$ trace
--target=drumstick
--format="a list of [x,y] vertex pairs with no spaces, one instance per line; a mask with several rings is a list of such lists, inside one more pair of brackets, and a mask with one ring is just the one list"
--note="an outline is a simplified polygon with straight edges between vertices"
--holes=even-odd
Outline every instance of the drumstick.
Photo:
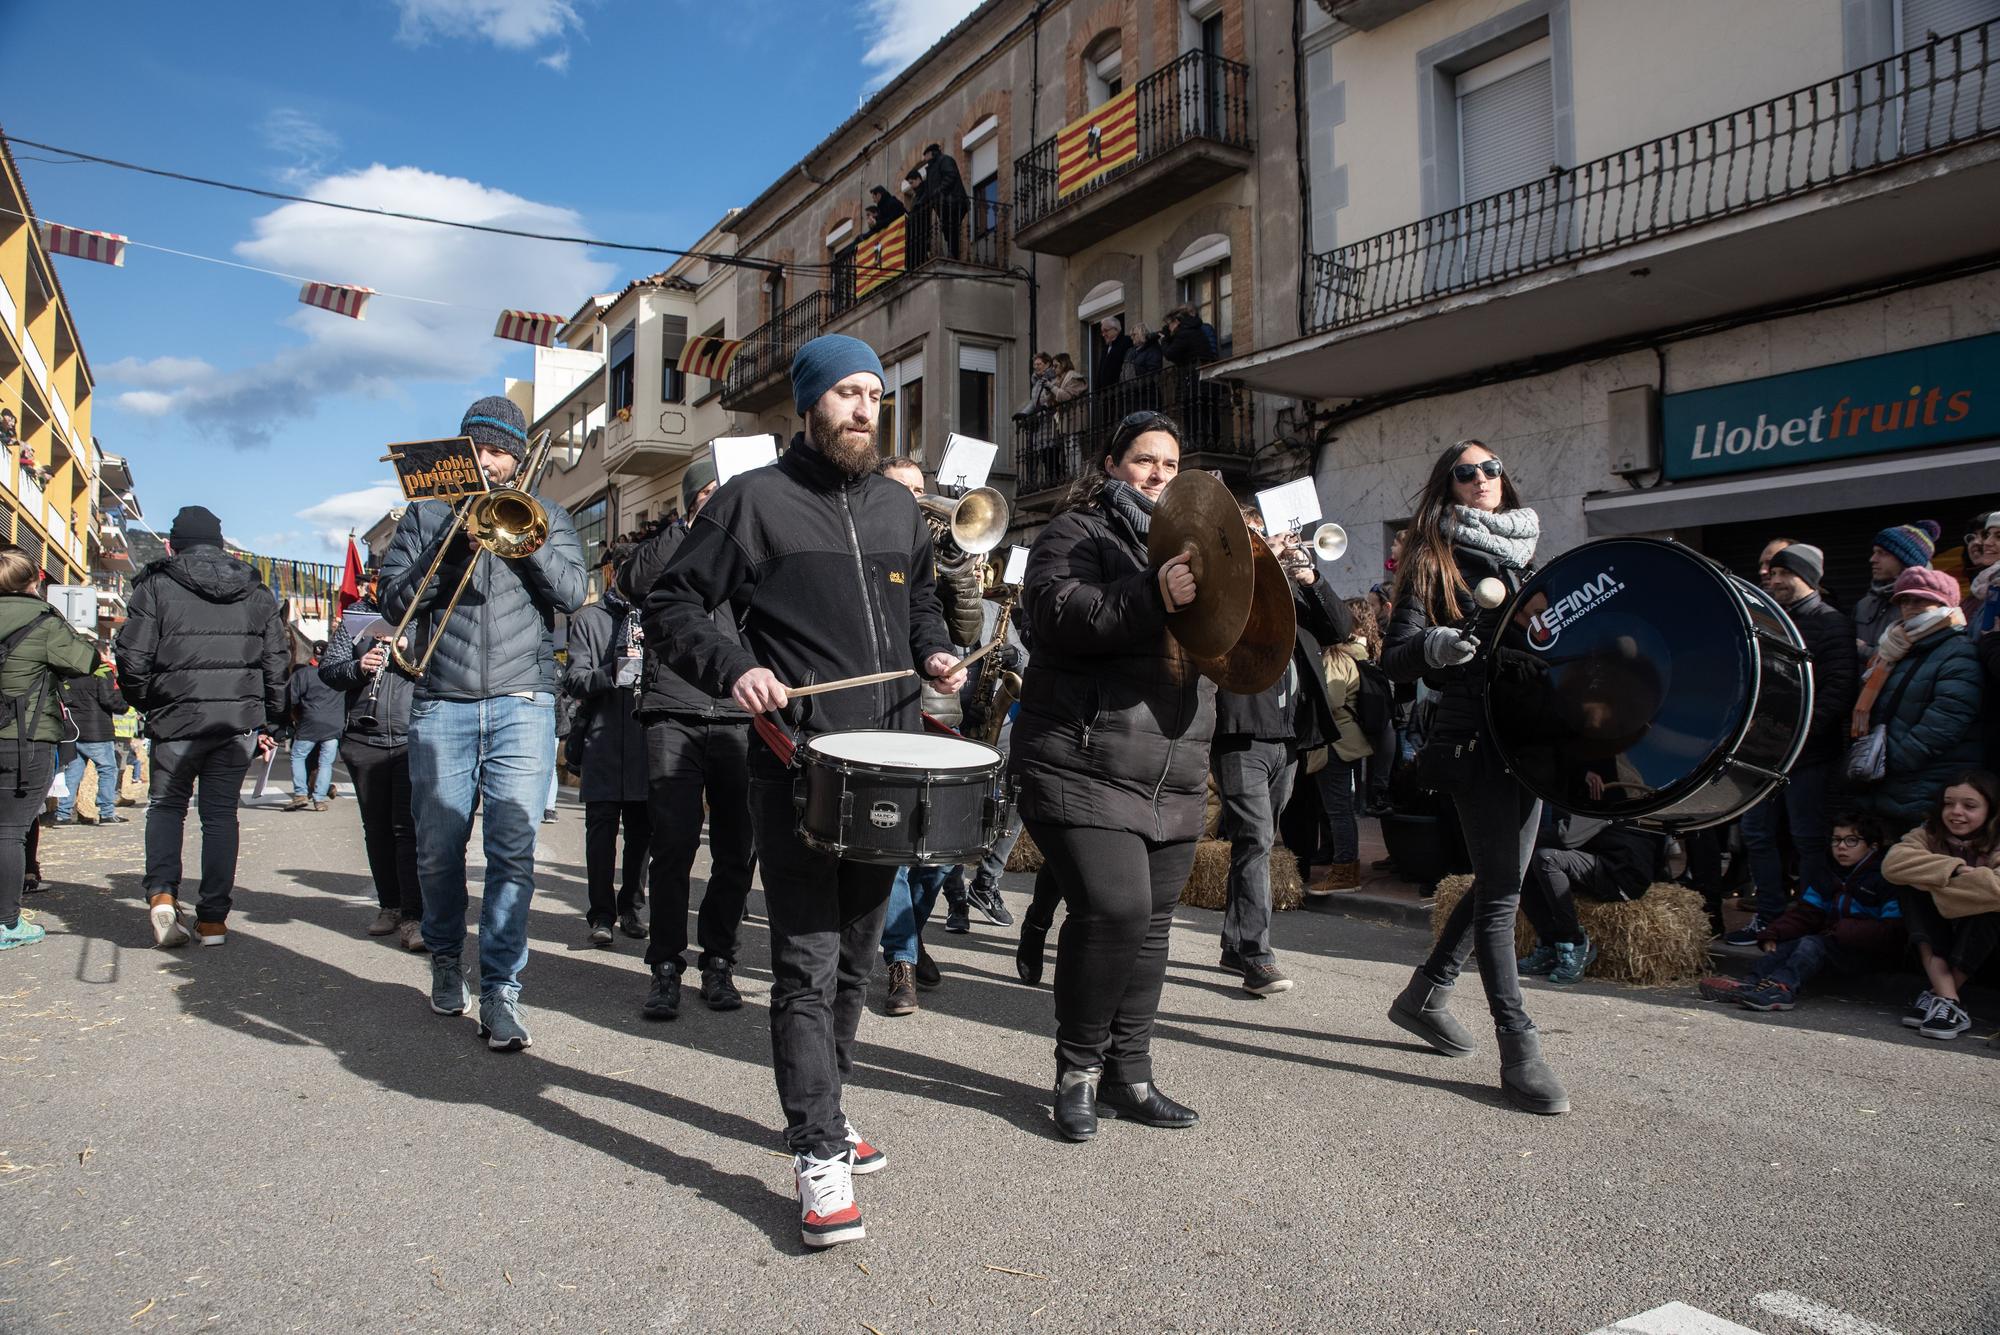
[[1003,641],[996,639],[971,652],[957,661],[941,675],[947,677],[976,662],[998,648]]
[[796,699],[834,691],[886,682],[916,675],[913,668],[859,676],[794,688],[786,688],[788,698]]

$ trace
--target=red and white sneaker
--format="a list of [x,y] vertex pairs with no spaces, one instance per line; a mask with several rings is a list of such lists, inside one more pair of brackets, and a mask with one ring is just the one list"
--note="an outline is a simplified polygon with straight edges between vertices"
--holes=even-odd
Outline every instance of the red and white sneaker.
[[854,1174],[865,1175],[879,1171],[887,1167],[886,1153],[864,1140],[849,1120],[845,1125],[845,1138],[850,1148],[851,1167]]
[[848,1153],[844,1152],[825,1160],[803,1152],[794,1156],[795,1179],[801,1210],[801,1236],[806,1247],[821,1248],[865,1239],[865,1231],[852,1188],[853,1167]]

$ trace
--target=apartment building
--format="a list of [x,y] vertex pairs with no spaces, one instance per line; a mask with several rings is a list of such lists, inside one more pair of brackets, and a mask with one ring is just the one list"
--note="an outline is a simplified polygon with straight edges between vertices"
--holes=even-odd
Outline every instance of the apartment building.
[[1520,0],[1307,0],[1299,6],[1299,202],[1306,252],[1294,292],[1300,335],[1242,350],[1208,372],[1258,390],[1312,400],[1320,499],[1355,539],[1339,574],[1352,587],[1380,578],[1381,557],[1439,449],[1471,436],[1494,448],[1543,522],[1545,558],[1593,535],[1671,535],[1741,569],[1774,534],[1824,545],[1834,592],[1849,601],[1865,588],[1869,537],[1882,526],[1930,517],[1945,527],[1944,565],[1971,517],[2000,501],[2000,0]]

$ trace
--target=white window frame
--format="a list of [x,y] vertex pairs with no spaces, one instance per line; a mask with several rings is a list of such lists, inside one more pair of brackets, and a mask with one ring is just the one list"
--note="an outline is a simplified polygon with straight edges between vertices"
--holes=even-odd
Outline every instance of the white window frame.
[[851,218],[843,221],[826,235],[825,242],[826,248],[830,250],[836,249],[855,232],[855,226]]
[[1127,303],[1126,293],[1122,283],[1116,280],[1109,280],[1093,287],[1079,303],[1076,312],[1078,321],[1091,322],[1124,309]]
[[1188,246],[1172,265],[1172,275],[1177,280],[1200,270],[1229,261],[1233,255],[1229,235],[1218,233],[1199,238]]

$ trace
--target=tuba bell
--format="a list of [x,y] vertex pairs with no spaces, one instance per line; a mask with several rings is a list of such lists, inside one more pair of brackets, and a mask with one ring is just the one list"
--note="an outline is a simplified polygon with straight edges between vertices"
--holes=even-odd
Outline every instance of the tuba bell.
[[995,549],[1005,536],[1009,521],[1009,509],[1002,494],[990,487],[978,487],[957,498],[927,495],[917,498],[920,509],[931,526],[940,564],[955,567],[968,558],[980,557]]

